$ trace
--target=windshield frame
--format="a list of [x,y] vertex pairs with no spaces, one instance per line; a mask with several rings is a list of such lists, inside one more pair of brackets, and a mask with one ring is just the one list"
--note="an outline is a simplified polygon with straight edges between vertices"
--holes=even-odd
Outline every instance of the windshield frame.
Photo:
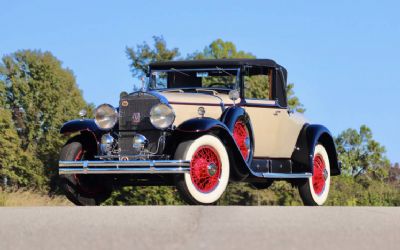
[[[151,68],[149,72],[149,75],[147,83],[147,89],[153,91],[163,91],[171,89],[210,89],[228,91],[238,89],[240,88],[241,74],[241,67],[224,67],[214,66],[216,67],[194,68],[178,68],[172,67],[168,69],[163,69]],[[153,76],[153,72],[176,72],[201,71],[209,71],[211,70],[232,71],[236,71],[236,79],[235,84],[233,88],[209,87],[175,87],[157,88],[151,88],[152,85],[154,80]]]

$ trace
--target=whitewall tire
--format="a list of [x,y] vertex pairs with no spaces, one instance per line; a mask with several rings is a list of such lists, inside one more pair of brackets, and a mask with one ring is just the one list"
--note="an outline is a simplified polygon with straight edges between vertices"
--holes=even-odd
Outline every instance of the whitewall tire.
[[321,144],[317,144],[314,149],[313,162],[313,176],[299,186],[299,192],[304,204],[314,206],[320,206],[324,204],[328,197],[330,186],[330,168],[329,157],[327,152],[325,148]]
[[204,135],[193,141],[189,141],[182,143],[179,145],[175,154],[175,159],[190,160],[190,173],[186,173],[178,177],[177,182],[177,187],[183,199],[190,204],[213,204],[222,196],[225,191],[229,181],[230,170],[228,154],[223,143],[216,137],[212,135]]

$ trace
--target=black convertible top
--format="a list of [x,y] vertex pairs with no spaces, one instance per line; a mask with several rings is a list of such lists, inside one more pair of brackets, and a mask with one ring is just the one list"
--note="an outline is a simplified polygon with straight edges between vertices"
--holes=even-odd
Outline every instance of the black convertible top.
[[254,66],[279,67],[284,68],[278,64],[274,61],[270,59],[205,59],[201,60],[193,60],[171,61],[155,62],[150,64],[150,68],[161,69],[168,69],[172,67],[176,68],[189,67],[204,67],[227,66],[246,66],[244,65]]
[[234,67],[239,67],[248,65],[249,66],[261,66],[273,68],[279,68],[283,74],[283,81],[286,82],[287,78],[287,70],[282,66],[278,64],[273,60],[269,59],[244,59],[237,58],[239,59],[212,59],[192,60],[170,61],[154,62],[149,65],[151,69],[155,69],[166,70],[173,68],[197,67],[201,68],[210,67],[225,67],[229,66]]

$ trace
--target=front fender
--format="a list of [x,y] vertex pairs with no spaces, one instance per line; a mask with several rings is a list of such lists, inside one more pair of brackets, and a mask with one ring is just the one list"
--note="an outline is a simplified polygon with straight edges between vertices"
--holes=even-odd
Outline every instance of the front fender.
[[292,155],[292,159],[296,164],[299,168],[299,170],[307,172],[312,172],[314,149],[317,144],[320,143],[324,146],[327,151],[329,158],[331,171],[331,175],[340,175],[341,172],[340,165],[338,162],[336,147],[332,136],[329,130],[325,127],[321,125],[312,125],[306,124],[301,131],[296,144],[296,147]]
[[219,127],[229,130],[221,121],[212,118],[206,117],[202,118],[196,118],[190,119],[184,122],[177,127],[176,131],[185,132],[196,132],[194,133],[206,132],[212,129],[212,128]]
[[237,146],[234,140],[232,133],[228,127],[221,121],[211,118],[194,118],[184,122],[174,130],[173,136],[175,145],[170,148],[176,148],[179,144],[181,142],[189,140],[194,140],[205,134],[212,134],[219,138],[225,146],[230,159],[231,168],[232,176],[235,180],[242,180],[246,178],[249,174],[249,167],[246,162],[243,158],[240,151]]
[[72,120],[68,122],[64,123],[60,130],[61,135],[62,134],[70,134],[78,132],[88,131],[95,135],[98,141],[99,140],[104,132],[98,128],[93,119],[81,119],[79,120]]
[[234,106],[229,108],[228,108],[225,110],[221,116],[220,120],[228,127],[230,131],[233,131],[233,129],[237,120],[241,117],[243,117],[248,121],[250,120],[249,116],[243,108],[238,106]]

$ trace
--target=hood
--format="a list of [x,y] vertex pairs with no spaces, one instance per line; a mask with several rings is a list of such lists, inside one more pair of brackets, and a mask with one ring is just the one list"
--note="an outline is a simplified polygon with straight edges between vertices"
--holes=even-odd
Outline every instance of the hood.
[[218,93],[214,92],[206,93],[186,93],[175,91],[165,91],[159,92],[157,94],[167,99],[168,103],[172,106],[176,115],[174,125],[179,126],[183,122],[190,119],[194,118],[199,117],[198,110],[199,107],[204,107],[206,112],[205,113],[205,117],[210,117],[215,119],[219,119],[222,114],[221,102],[225,105],[230,105],[234,104],[227,94]]
[[233,104],[232,100],[230,100],[227,94],[222,94],[220,93],[213,95],[211,91],[210,94],[206,93],[192,93],[170,92],[159,92],[159,94],[165,97],[171,105],[176,104],[191,104],[196,105],[196,104],[200,105],[204,104],[205,105],[209,104],[210,105],[220,105],[222,101],[224,105],[226,105]]

